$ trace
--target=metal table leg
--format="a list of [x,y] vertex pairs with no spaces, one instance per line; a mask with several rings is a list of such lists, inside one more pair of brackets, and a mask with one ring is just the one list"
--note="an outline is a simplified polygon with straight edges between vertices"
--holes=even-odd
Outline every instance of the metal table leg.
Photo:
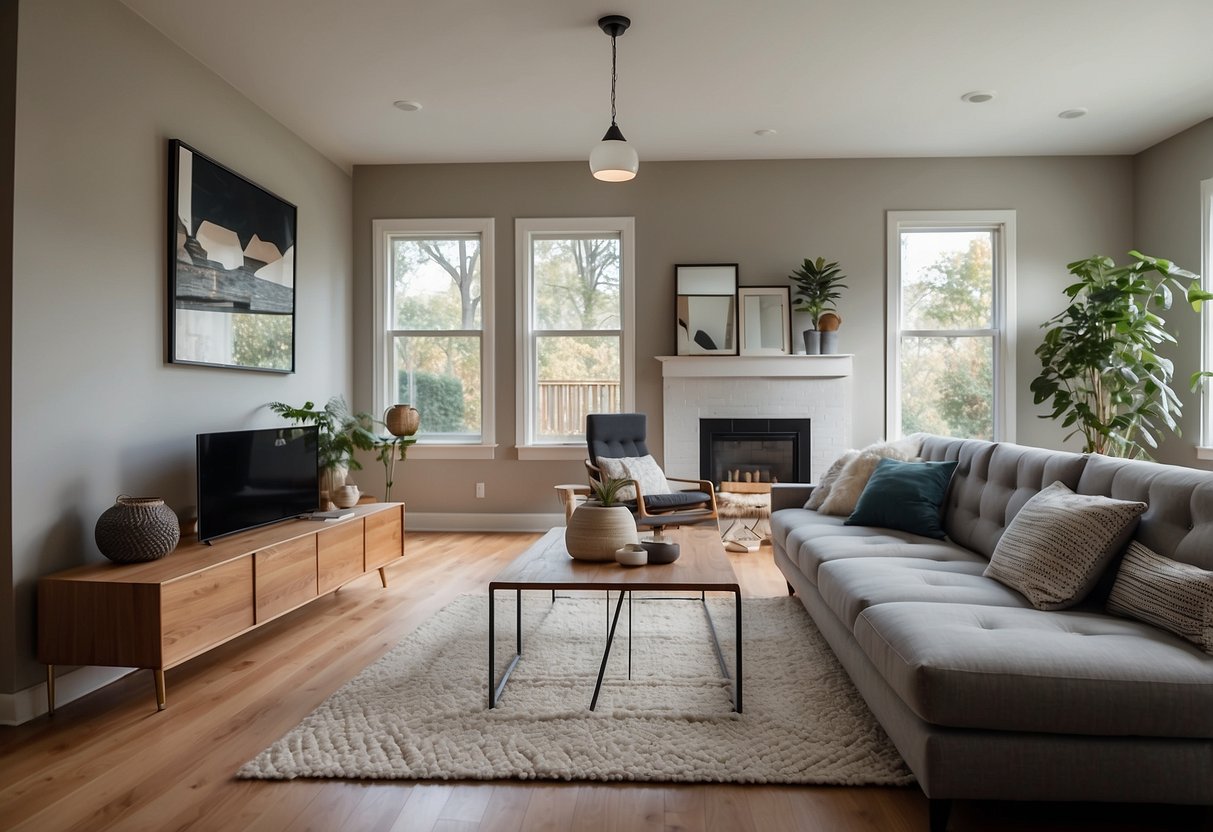
[[623,603],[624,595],[631,593],[622,589],[610,627],[604,652],[598,675],[592,700],[589,709],[594,712],[598,700],[616,628]]
[[496,680],[495,667],[495,596],[496,588],[490,584],[489,593],[489,663],[488,706],[490,710],[495,707],[510,676],[516,667],[521,657],[522,636],[521,588],[516,590],[516,649],[513,657],[500,680]]

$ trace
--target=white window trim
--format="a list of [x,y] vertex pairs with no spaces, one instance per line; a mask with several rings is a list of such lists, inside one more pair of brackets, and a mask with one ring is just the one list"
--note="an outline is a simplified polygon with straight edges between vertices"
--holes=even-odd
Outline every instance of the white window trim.
[[423,438],[408,450],[409,457],[415,459],[493,459],[497,445],[495,441],[494,302],[494,218],[459,218],[454,219],[377,219],[372,221],[373,245],[373,293],[372,360],[374,413],[381,414],[393,403],[385,400],[385,392],[390,388],[392,363],[387,332],[392,328],[386,294],[388,275],[390,271],[388,237],[394,234],[413,235],[436,234],[480,234],[481,302],[481,437],[479,442],[457,443],[428,442]]
[[906,330],[913,335],[994,334],[995,381],[994,436],[996,441],[1014,441],[1016,434],[1016,212],[1012,210],[955,211],[887,211],[887,254],[886,385],[886,434],[890,440],[900,433],[900,365],[899,356],[900,328],[900,235],[903,228],[942,230],[990,228],[999,232],[995,237],[998,250],[994,252],[995,264],[1003,264],[1003,273],[994,275],[994,326],[992,330],[950,330],[944,331]]
[[625,412],[634,410],[635,356],[635,223],[633,217],[598,217],[591,218],[520,218],[515,220],[516,286],[517,313],[516,318],[516,446],[519,460],[576,460],[586,458],[585,443],[530,443],[529,438],[534,399],[531,371],[535,359],[532,332],[533,304],[529,303],[531,274],[530,250],[532,237],[539,234],[576,234],[595,233],[620,234],[621,330],[621,406]]
[[[1213,177],[1200,182],[1201,264],[1202,286],[1206,291],[1213,291],[1213,205]],[[1205,379],[1199,397],[1201,408],[1201,426],[1200,443],[1196,449],[1197,458],[1201,460],[1213,460],[1213,379]],[[1201,370],[1213,370],[1213,301],[1202,305],[1201,323]]]

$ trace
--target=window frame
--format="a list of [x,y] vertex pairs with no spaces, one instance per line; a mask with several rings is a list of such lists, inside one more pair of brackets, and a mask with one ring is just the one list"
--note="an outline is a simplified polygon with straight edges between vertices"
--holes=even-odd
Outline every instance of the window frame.
[[589,218],[517,218],[515,222],[516,284],[516,447],[519,460],[580,460],[586,457],[586,443],[546,443],[533,441],[534,412],[536,385],[536,337],[534,327],[533,285],[531,243],[535,236],[603,234],[618,234],[620,239],[620,400],[622,411],[634,410],[635,363],[635,222],[633,217],[593,217]]
[[[497,445],[495,440],[494,299],[495,250],[494,218],[418,219],[373,219],[373,297],[372,360],[374,414],[382,414],[393,402],[387,401],[387,391],[393,387],[391,378],[393,337],[399,330],[393,330],[389,298],[391,265],[389,240],[395,236],[422,238],[429,236],[478,234],[480,239],[481,303],[480,351],[481,397],[481,432],[479,441],[459,442],[421,439],[408,450],[411,459],[492,459]],[[467,334],[471,331],[449,330],[455,334]]]
[[887,244],[886,395],[886,435],[890,440],[901,435],[900,361],[901,323],[901,267],[900,244],[902,231],[993,231],[994,243],[992,250],[994,258],[993,317],[991,329],[904,330],[915,337],[993,336],[994,376],[993,441],[1016,441],[1016,211],[1012,210],[887,211]]
[[[1213,291],[1213,239],[1213,177],[1200,181],[1201,286],[1207,291]],[[1205,379],[1200,389],[1201,423],[1200,441],[1196,449],[1196,458],[1208,461],[1213,459],[1213,380]],[[1201,370],[1213,370],[1213,301],[1201,305]]]

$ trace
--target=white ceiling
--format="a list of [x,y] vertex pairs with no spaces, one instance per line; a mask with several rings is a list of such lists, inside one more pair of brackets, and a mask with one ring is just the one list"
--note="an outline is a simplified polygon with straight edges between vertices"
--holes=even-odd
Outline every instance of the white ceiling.
[[[1213,115],[1213,1],[1201,0],[685,0],[122,0],[129,7],[336,164],[583,160],[609,124],[610,40],[595,23],[605,13],[631,16],[633,27],[619,39],[618,122],[644,162],[659,160],[1133,153]],[[969,90],[997,90],[996,100],[980,106],[959,99]],[[405,114],[391,105],[401,98],[421,101],[423,110]],[[1062,121],[1056,114],[1074,106],[1090,109],[1085,118]],[[754,135],[762,127],[779,131],[773,136]]]

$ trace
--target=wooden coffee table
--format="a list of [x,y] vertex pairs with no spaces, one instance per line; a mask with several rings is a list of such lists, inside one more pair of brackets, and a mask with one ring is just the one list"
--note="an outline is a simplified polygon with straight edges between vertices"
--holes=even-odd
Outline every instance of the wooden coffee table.
[[[699,601],[706,615],[714,649],[724,678],[733,680],[733,710],[742,712],[742,613],[740,587],[715,525],[674,528],[666,536],[681,545],[680,558],[672,564],[623,567],[613,562],[596,563],[573,560],[564,546],[564,527],[554,528],[506,567],[489,584],[489,670],[488,707],[495,707],[509,678],[522,656],[522,590],[550,590],[554,602],[556,590],[593,591],[607,590],[608,605],[611,591],[619,592],[589,710],[595,709],[624,599],[635,591],[694,591],[700,593]],[[514,590],[516,594],[516,650],[500,681],[496,676],[495,594],[500,590]],[[735,601],[735,673],[730,677],[706,600],[707,591],[733,593]]]

